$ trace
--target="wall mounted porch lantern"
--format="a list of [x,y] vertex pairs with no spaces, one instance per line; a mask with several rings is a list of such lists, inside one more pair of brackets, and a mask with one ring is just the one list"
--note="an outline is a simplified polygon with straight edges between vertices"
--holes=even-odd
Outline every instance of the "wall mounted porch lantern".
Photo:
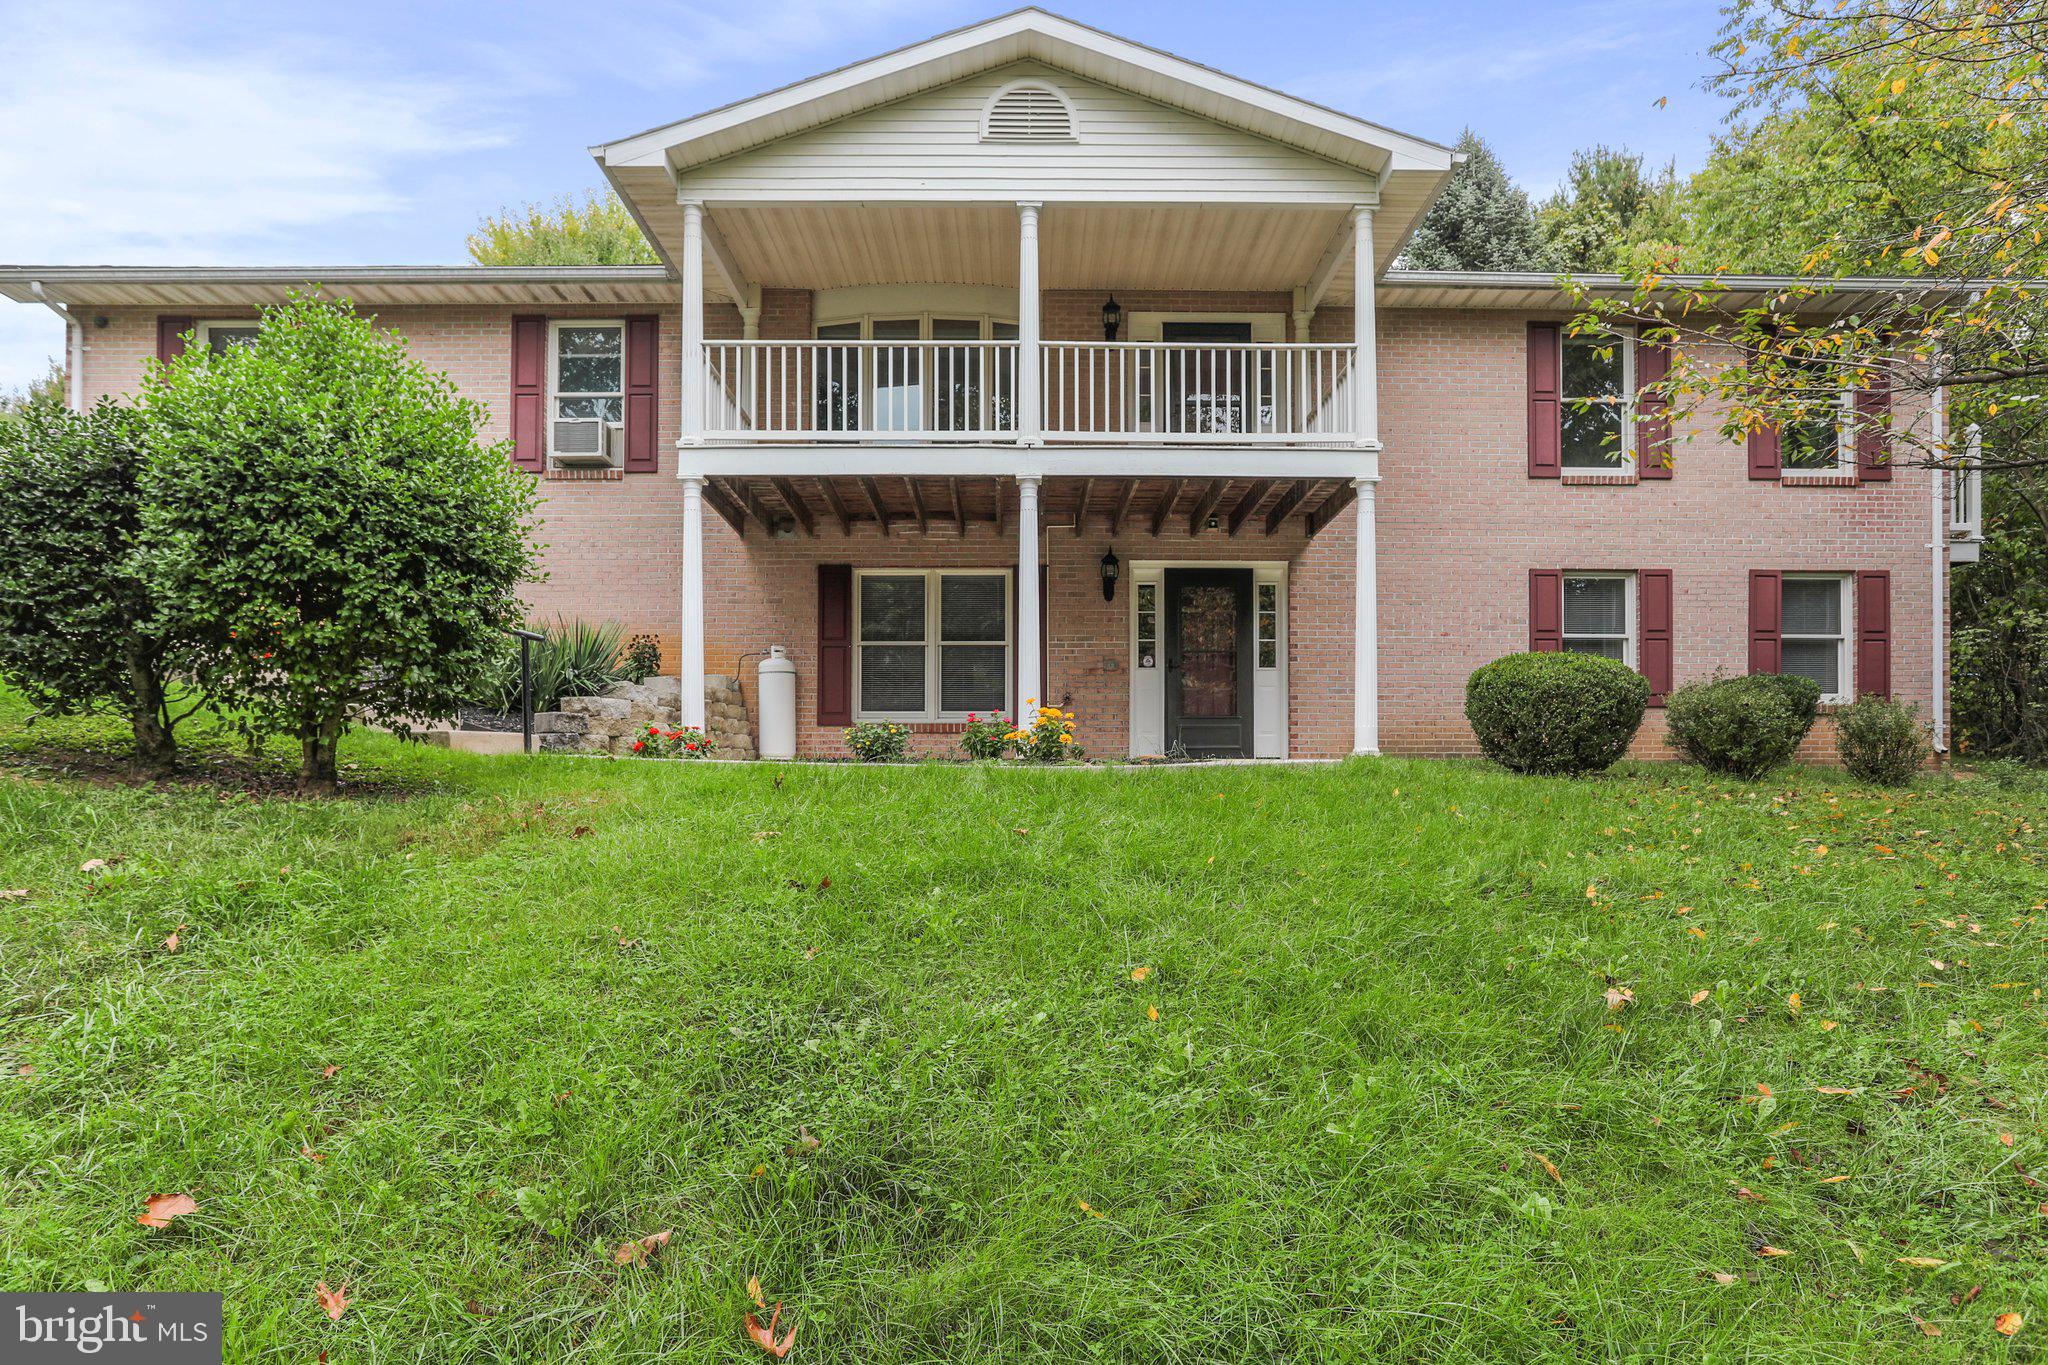
[[1113,342],[1117,339],[1123,317],[1123,310],[1120,304],[1111,296],[1103,307],[1101,311],[1105,340]]
[[1112,547],[1100,560],[1100,572],[1105,601],[1113,601],[1117,582],[1120,575],[1120,563]]

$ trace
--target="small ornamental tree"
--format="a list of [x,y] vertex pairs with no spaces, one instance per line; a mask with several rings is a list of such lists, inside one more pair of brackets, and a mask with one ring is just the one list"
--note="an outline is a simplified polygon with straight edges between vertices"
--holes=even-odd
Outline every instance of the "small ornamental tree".
[[149,775],[162,776],[175,766],[174,726],[182,717],[167,698],[169,677],[187,662],[182,634],[164,620],[137,553],[141,522],[138,483],[143,457],[141,413],[104,399],[84,413],[43,402],[28,403],[0,423],[0,673],[43,711],[54,714],[101,710],[127,714],[132,725],[138,766]]
[[521,610],[514,590],[534,572],[532,481],[512,468],[507,448],[480,442],[485,410],[411,357],[398,336],[377,331],[347,305],[296,296],[266,312],[254,341],[213,356],[196,350],[144,379],[150,458],[144,491],[144,522],[151,572],[168,608],[196,628],[198,678],[250,733],[288,734],[300,742],[300,791],[332,791],[337,741],[352,725],[370,716],[402,732],[411,720],[452,716]]

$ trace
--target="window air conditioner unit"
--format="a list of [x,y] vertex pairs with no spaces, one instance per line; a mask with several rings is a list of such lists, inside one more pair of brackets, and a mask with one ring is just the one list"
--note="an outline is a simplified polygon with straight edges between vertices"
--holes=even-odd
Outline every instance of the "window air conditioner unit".
[[589,419],[558,419],[551,426],[551,454],[556,465],[563,467],[588,468],[620,468],[623,463],[625,436],[622,424]]

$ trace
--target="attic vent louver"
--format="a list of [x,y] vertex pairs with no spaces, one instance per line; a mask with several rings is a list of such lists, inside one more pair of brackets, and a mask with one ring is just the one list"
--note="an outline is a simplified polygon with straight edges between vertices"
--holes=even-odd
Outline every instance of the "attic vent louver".
[[1022,142],[1074,141],[1077,137],[1072,107],[1062,93],[1049,85],[1037,82],[1019,82],[1004,87],[991,98],[984,112],[981,136],[984,141]]

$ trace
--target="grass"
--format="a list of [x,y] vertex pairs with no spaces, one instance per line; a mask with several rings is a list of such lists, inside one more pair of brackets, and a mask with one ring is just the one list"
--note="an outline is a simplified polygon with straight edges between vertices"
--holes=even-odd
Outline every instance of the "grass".
[[[1047,772],[928,766],[884,770],[470,758],[360,737],[344,753],[381,794],[321,803],[80,781],[33,762],[106,734],[88,723],[23,731],[19,705],[0,702],[0,888],[30,892],[0,907],[0,1281],[10,1289],[223,1290],[230,1360],[763,1360],[740,1326],[756,1276],[809,1361],[2039,1359],[2048,1334],[2044,1004],[2042,786],[1931,777],[1905,796],[1804,772],[1745,787],[1669,766],[1584,782],[1520,779],[1476,765],[1388,761],[1289,769]],[[158,1232],[134,1221],[151,1192],[191,1193],[199,1210]],[[674,1230],[644,1266],[616,1263],[622,1241]],[[321,1281],[352,1299],[336,1322],[313,1299]]]

